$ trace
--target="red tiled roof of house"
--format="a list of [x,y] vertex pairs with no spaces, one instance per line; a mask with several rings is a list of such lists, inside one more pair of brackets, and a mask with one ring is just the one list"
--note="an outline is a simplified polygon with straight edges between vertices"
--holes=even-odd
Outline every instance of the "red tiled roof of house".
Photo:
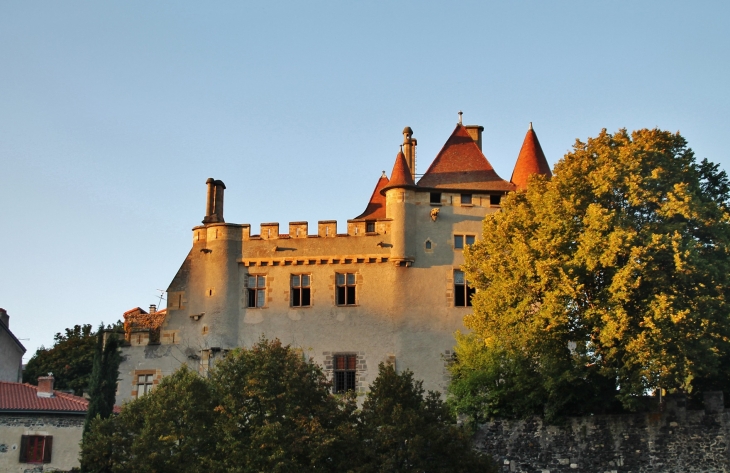
[[25,384],[0,381],[0,411],[47,411],[74,412],[85,413],[88,408],[89,401],[81,397],[53,390],[54,397],[37,397],[37,387],[29,384]]
[[519,190],[523,190],[527,188],[528,181],[531,174],[542,174],[551,177],[552,175],[550,168],[535,132],[530,123],[530,127],[526,135],[510,180]]
[[379,179],[364,212],[354,219],[378,219],[386,217],[386,201],[385,196],[380,192],[389,182],[389,180],[383,171],[383,175]]
[[484,191],[509,191],[514,190],[514,185],[500,178],[497,174],[465,127],[458,123],[455,129],[424,175],[418,182],[419,187],[443,189]]
[[391,175],[390,179],[386,186],[383,187],[380,192],[384,195],[385,190],[397,187],[415,187],[415,183],[412,176],[411,171],[406,161],[405,156],[401,150],[397,155]]

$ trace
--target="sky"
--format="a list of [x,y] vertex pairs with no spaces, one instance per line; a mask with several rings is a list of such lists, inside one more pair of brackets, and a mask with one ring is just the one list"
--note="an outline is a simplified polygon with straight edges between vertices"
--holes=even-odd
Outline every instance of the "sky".
[[207,177],[226,182],[225,220],[232,223],[280,222],[284,232],[289,221],[309,221],[315,232],[317,220],[337,219],[343,232],[347,221],[362,212],[383,169],[390,173],[406,125],[418,140],[417,173],[423,173],[451,133],[462,109],[465,124],[484,125],[483,151],[499,175],[508,181],[530,121],[552,166],[573,144],[606,130],[655,128],[681,132],[697,155],[730,170],[730,158],[725,147],[730,110],[730,2],[461,1],[190,2],[186,1],[65,2],[4,0],[0,5],[0,305],[10,314],[10,328],[27,348],[26,362],[40,346],[52,347],[54,334],[74,325],[115,322],[128,309],[156,304],[191,248],[192,228],[202,222]]

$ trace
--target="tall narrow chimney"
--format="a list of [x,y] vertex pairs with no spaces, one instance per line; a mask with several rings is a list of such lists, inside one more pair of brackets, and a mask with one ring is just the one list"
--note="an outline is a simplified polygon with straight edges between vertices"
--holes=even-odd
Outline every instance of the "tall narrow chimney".
[[206,214],[203,220],[203,224],[214,223],[224,223],[223,213],[224,195],[224,189],[226,188],[223,182],[209,177],[206,182],[207,186]]
[[415,181],[416,165],[416,152],[417,140],[412,137],[413,133],[412,129],[409,127],[405,127],[403,131],[404,138],[403,145],[403,152],[405,156],[409,169],[410,169],[411,176]]
[[0,308],[0,322],[2,322],[8,329],[9,327],[9,315],[8,315],[6,310],[2,308]]
[[53,397],[54,378],[52,373],[48,373],[48,376],[42,376],[38,378],[37,396],[47,398]]
[[477,125],[466,125],[465,127],[470,135],[477,145],[480,150],[482,150],[482,133],[485,127]]

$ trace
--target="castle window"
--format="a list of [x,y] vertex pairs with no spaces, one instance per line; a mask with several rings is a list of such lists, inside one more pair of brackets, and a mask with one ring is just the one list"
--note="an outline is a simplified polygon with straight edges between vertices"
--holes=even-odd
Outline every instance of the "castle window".
[[472,194],[461,194],[461,205],[472,205]]
[[499,206],[501,202],[501,195],[490,195],[490,205],[495,206]]
[[306,307],[311,305],[311,290],[310,285],[311,275],[305,274],[301,275],[291,275],[291,307]]
[[345,306],[348,305],[356,305],[356,280],[355,273],[336,273],[336,304]]
[[366,222],[366,233],[374,233],[375,231],[375,222]]
[[138,398],[148,393],[152,390],[153,386],[153,374],[141,374],[137,376],[136,391],[137,392],[136,397]]
[[40,464],[47,463],[51,463],[52,442],[53,438],[52,436],[33,435],[21,435],[19,462],[22,463],[35,463]]
[[454,249],[463,249],[465,244],[469,246],[475,243],[475,235],[454,235]]
[[342,393],[356,389],[356,367],[357,355],[334,355],[334,393]]
[[249,275],[248,278],[248,302],[247,306],[250,308],[263,307],[265,303],[266,293],[266,276]]
[[441,193],[439,192],[431,192],[430,195],[430,204],[436,204],[440,205],[441,203]]
[[431,250],[432,248],[432,242],[429,240],[428,239],[425,243],[425,249],[427,250]]
[[464,272],[459,270],[454,270],[454,305],[457,307],[468,307],[472,306],[471,299],[476,290],[468,285],[465,278]]

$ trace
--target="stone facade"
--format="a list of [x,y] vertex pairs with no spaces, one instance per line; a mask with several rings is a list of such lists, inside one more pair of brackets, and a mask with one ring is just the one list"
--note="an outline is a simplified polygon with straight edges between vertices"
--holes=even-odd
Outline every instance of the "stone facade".
[[0,381],[18,382],[22,381],[22,358],[26,350],[19,340],[13,334],[9,328],[9,317],[5,309],[0,308]]
[[[67,471],[79,466],[78,458],[84,422],[84,413],[67,415],[57,414],[32,414],[0,413],[0,471],[10,473],[22,473],[39,471]],[[53,451],[52,462],[47,464],[39,464],[23,463],[19,461],[21,437],[25,435],[49,436],[53,437]]]
[[730,412],[723,408],[722,393],[709,393],[704,410],[686,410],[683,401],[670,400],[664,412],[629,415],[610,415],[570,418],[561,426],[546,425],[539,419],[517,420],[495,420],[480,427],[475,439],[477,448],[493,456],[505,472],[534,472],[541,473],[574,472],[616,473],[623,472],[641,473],[645,472],[660,473],[730,472]]
[[[332,357],[341,354],[357,354],[356,389],[363,393],[376,375],[379,362],[393,362],[398,370],[411,369],[428,390],[443,390],[448,380],[444,375],[444,355],[454,346],[453,332],[463,329],[462,318],[469,313],[467,287],[455,276],[463,261],[463,249],[472,239],[480,239],[484,216],[499,211],[500,198],[517,187],[499,178],[481,152],[481,127],[458,125],[418,185],[414,182],[416,142],[409,127],[404,130],[403,151],[398,154],[390,179],[381,176],[365,212],[338,229],[337,222],[325,219],[312,228],[305,222],[291,222],[287,227],[265,222],[257,233],[250,225],[225,223],[223,212],[224,182],[208,178],[205,223],[192,229],[192,248],[167,290],[167,306],[162,325],[153,328],[129,323],[116,403],[135,397],[151,369],[164,377],[184,363],[204,374],[228,349],[255,344],[263,336],[290,344],[332,374]],[[147,312],[133,309],[137,322]]]

